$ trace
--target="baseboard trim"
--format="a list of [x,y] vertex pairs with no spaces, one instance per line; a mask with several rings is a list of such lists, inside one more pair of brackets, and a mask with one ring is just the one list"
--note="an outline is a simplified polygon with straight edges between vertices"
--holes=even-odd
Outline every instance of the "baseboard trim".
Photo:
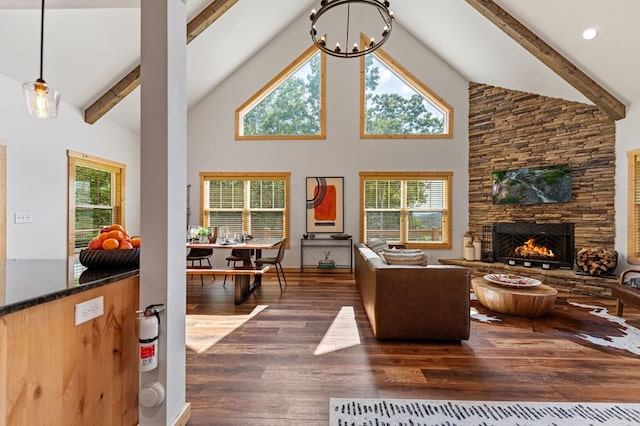
[[191,403],[187,402],[184,406],[182,410],[179,414],[176,419],[171,425],[174,426],[186,426],[191,417]]

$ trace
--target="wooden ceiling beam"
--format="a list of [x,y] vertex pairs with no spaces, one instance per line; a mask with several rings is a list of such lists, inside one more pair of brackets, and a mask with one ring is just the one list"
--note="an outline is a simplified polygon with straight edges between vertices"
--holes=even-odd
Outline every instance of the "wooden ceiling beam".
[[586,97],[603,110],[614,120],[625,118],[626,112],[625,104],[620,101],[588,76],[502,8],[491,0],[465,0],[469,4],[542,62]]
[[[108,90],[93,103],[84,110],[84,118],[86,123],[93,124],[121,101],[140,84],[140,65],[138,65],[116,84]],[[187,33],[186,42],[188,44],[192,41],[219,18],[239,0],[214,0],[188,23],[186,29]]]

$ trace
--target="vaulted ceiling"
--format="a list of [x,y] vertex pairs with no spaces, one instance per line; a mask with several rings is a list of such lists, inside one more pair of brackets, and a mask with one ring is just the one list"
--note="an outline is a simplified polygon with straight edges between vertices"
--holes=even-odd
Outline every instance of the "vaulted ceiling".
[[[484,0],[391,0],[391,7],[399,25],[440,56],[468,80],[588,103],[598,103],[619,110],[640,99],[640,85],[636,76],[640,68],[640,28],[635,21],[640,14],[640,1],[634,0],[494,0],[497,5],[522,24],[525,32],[513,32],[513,23],[503,17],[491,22],[482,12],[483,7],[495,3]],[[47,0],[45,16],[45,40],[44,79],[61,92],[64,101],[84,112],[139,65],[140,33],[140,0]],[[259,50],[264,42],[284,30],[294,19],[308,20],[309,9],[319,7],[319,0],[215,0],[226,9],[212,14],[215,21],[187,46],[187,93],[189,106],[193,106]],[[0,74],[19,82],[31,81],[38,77],[40,0],[1,0],[0,5],[0,25],[3,35],[0,39]],[[139,89],[135,89],[102,117],[136,132],[139,128]],[[187,0],[188,21],[200,16],[213,0]],[[580,36],[586,27],[596,27],[600,33],[596,39],[587,41]],[[576,75],[582,76],[582,89],[578,90],[568,81]],[[529,52],[533,45],[547,65]],[[596,94],[584,89],[585,82],[591,81]],[[564,73],[565,80],[555,72]]]

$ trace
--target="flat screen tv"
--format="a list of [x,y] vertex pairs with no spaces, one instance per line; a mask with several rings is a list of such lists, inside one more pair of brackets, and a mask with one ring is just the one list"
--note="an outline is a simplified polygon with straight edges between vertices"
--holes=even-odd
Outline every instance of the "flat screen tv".
[[563,203],[571,201],[571,172],[569,164],[525,168],[513,170],[496,171],[492,172],[492,198],[493,204],[529,204],[552,203]]

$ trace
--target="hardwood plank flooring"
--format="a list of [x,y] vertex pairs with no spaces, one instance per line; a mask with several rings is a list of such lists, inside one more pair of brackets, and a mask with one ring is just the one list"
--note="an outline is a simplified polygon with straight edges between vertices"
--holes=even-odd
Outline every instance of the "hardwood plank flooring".
[[[353,276],[347,272],[300,272],[286,270],[288,287],[281,293],[275,274],[267,274],[262,285],[242,305],[234,306],[232,281],[222,287],[222,276],[213,285],[210,277],[205,277],[205,285],[201,286],[199,276],[190,277],[187,284],[187,315],[249,315],[257,305],[268,305],[265,309],[200,354],[187,347],[186,400],[192,404],[190,425],[328,425],[330,397],[412,398],[425,399],[624,402],[640,402],[640,357],[613,355],[525,327],[498,327],[472,320],[470,339],[461,343],[379,341],[374,338],[356,288]],[[341,308],[353,306],[361,344],[318,355],[314,352]],[[614,300],[565,295],[580,303],[605,306],[614,313]],[[636,326],[640,325],[640,310],[626,305],[625,318]]]

